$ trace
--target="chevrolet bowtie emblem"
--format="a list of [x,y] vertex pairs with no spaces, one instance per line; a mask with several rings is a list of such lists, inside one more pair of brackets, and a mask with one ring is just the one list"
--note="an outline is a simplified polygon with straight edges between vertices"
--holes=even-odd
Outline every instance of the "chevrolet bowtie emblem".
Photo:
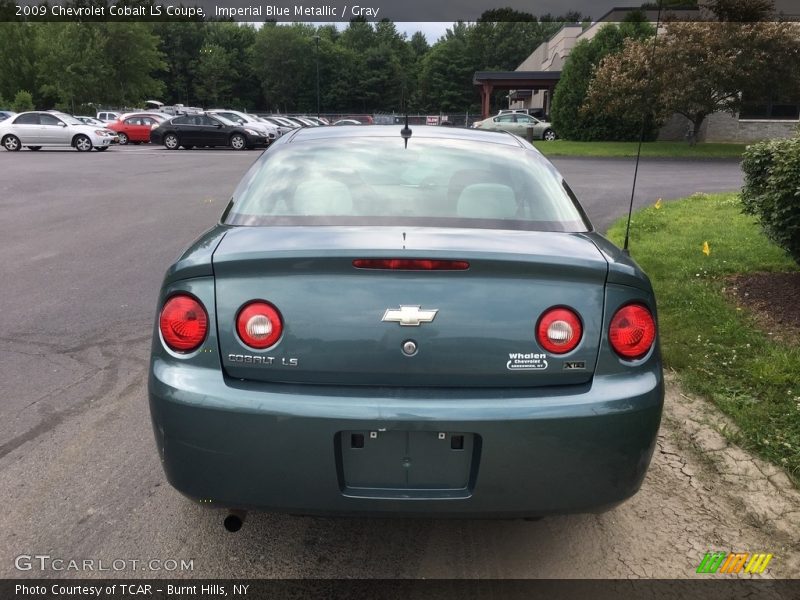
[[433,321],[439,309],[422,310],[420,306],[400,306],[400,309],[387,309],[384,314],[381,320],[384,322],[394,322],[398,323],[402,326],[418,326],[422,323],[428,323]]

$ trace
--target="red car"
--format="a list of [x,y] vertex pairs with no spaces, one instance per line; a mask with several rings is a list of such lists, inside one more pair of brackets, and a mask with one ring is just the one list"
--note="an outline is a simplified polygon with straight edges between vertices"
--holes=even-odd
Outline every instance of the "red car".
[[128,115],[123,118],[112,123],[106,125],[107,128],[117,133],[119,137],[119,144],[124,145],[128,143],[149,143],[150,139],[150,134],[153,127],[158,125],[161,121],[149,115]]

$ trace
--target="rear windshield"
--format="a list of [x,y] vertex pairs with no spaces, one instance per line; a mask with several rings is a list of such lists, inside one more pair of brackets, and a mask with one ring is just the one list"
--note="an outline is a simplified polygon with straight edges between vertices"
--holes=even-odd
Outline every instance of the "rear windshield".
[[518,229],[567,232],[587,231],[589,226],[580,208],[565,190],[563,181],[552,166],[532,151],[503,144],[457,139],[411,138],[406,149],[399,135],[395,137],[357,137],[293,142],[276,146],[251,168],[235,192],[233,204],[223,221],[232,225],[399,225],[474,228]]

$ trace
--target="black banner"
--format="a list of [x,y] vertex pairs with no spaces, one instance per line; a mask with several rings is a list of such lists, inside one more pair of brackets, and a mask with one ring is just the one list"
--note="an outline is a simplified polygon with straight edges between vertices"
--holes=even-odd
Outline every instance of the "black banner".
[[239,598],[250,600],[317,599],[332,600],[345,599],[398,600],[426,599],[491,600],[614,600],[641,599],[731,600],[748,598],[762,600],[795,600],[800,597],[800,580],[737,579],[715,575],[691,580],[324,580],[121,580],[100,579],[48,580],[0,580],[0,599],[5,600],[131,600],[181,600]]
[[[401,2],[394,0],[48,0],[1,0],[0,5],[0,21],[26,20],[31,22],[60,21],[106,21],[232,20],[247,22],[347,22],[353,19],[376,21],[386,19],[396,22],[439,22],[474,21],[490,10],[501,16],[511,9],[537,16],[548,15],[553,17],[579,13],[581,19],[602,20],[617,7],[640,7],[643,0],[500,0],[405,0]],[[776,18],[800,15],[800,9],[794,0],[775,0]],[[703,18],[700,12],[679,7],[667,9],[681,19]],[[658,2],[651,2],[651,10]]]

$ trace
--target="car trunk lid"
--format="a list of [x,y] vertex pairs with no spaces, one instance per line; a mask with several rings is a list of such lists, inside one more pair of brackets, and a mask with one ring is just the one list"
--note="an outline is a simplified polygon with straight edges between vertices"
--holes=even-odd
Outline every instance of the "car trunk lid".
[[[231,229],[214,253],[218,329],[223,368],[230,377],[259,381],[347,385],[466,387],[527,387],[588,383],[594,370],[600,338],[607,263],[592,242],[577,234],[518,231],[379,227],[244,227]],[[246,347],[236,333],[237,312],[251,300],[267,300],[280,310],[284,325],[282,338],[271,348],[261,351]],[[567,306],[579,313],[584,334],[577,348],[563,357],[545,351],[536,340],[536,324],[541,315],[553,306]],[[421,270],[357,268],[353,262],[364,259],[417,259],[468,262],[467,270]],[[417,349],[409,355],[410,341]]]

